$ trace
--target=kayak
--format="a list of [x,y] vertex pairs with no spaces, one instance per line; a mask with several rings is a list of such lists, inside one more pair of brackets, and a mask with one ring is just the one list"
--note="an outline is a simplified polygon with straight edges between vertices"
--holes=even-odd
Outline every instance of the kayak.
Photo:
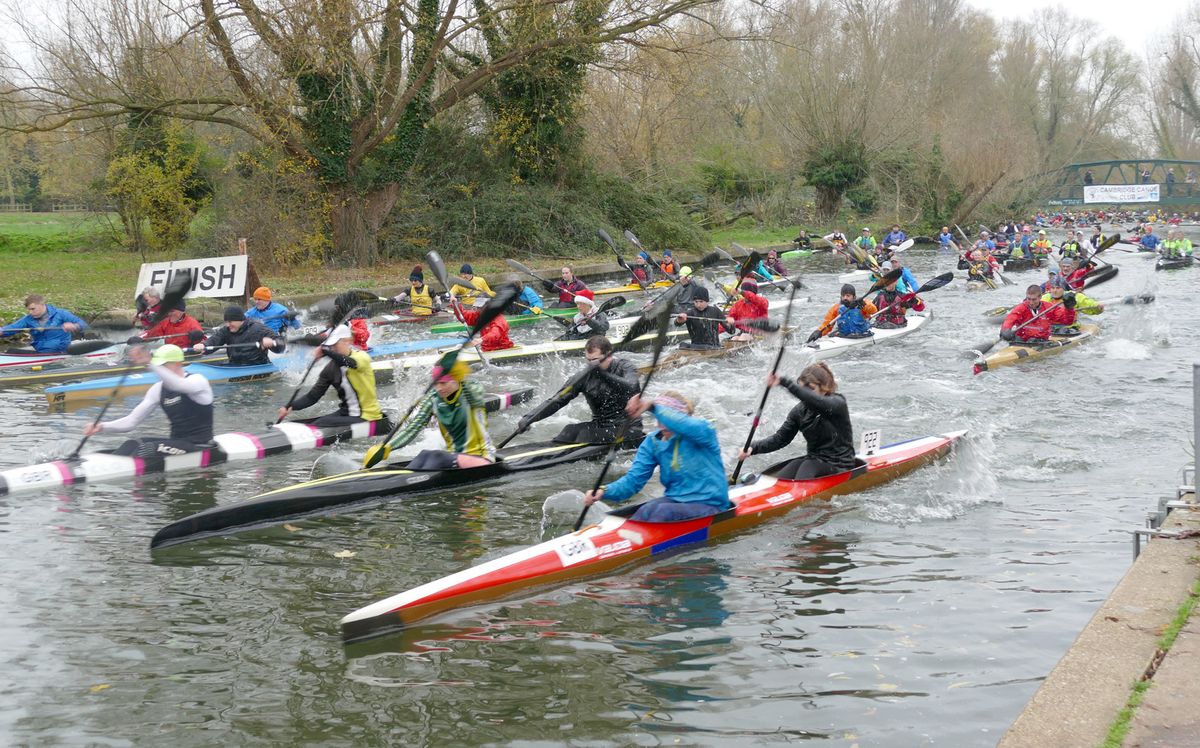
[[503,556],[425,584],[354,611],[340,620],[343,642],[349,644],[402,631],[421,620],[446,611],[506,597],[528,589],[598,575],[641,560],[678,552],[684,546],[705,544],[717,538],[759,524],[812,501],[858,492],[894,479],[947,454],[966,431],[959,431],[887,445],[870,456],[860,456],[853,470],[810,480],[787,480],[773,476],[792,462],[790,460],[774,466],[747,484],[729,489],[734,508],[712,516],[679,522],[649,523],[628,519],[637,507],[623,508],[607,515],[600,523]]
[[838,276],[838,282],[844,284],[849,283],[853,284],[869,280],[872,276],[872,272],[868,270],[860,270],[862,269],[842,274]]
[[[371,502],[499,478],[508,475],[606,456],[608,444],[561,444],[553,442],[538,442],[498,450],[498,462],[473,468],[426,471],[413,471],[406,468],[406,462],[376,466],[306,482],[271,491],[231,505],[215,507],[184,518],[159,529],[151,540],[152,549],[313,516],[334,509],[344,512],[349,504],[361,508]],[[627,447],[636,448],[637,442],[630,440]]]
[[793,259],[799,259],[809,257],[817,250],[809,248],[797,249],[787,250],[779,254],[780,260]]
[[[1147,304],[1155,302],[1155,294],[1148,294],[1129,295],[1108,299],[1100,300],[1099,303],[1106,307],[1120,304],[1124,305]],[[983,312],[984,316],[990,321],[1000,325],[1013,307],[1001,306]]]
[[[577,309],[573,307],[566,308],[543,308],[542,314],[525,314],[505,315],[505,319],[510,327],[530,325],[543,320],[548,316],[557,317],[570,317],[577,313]],[[468,329],[466,325],[455,320],[451,320],[431,326],[430,331],[436,334],[458,332],[464,332]]]
[[[151,369],[142,369],[126,376],[115,376],[51,386],[45,389],[46,398],[51,406],[65,406],[73,402],[102,400],[114,395],[114,388],[120,387],[116,394],[122,396],[138,394],[147,391],[159,379]],[[221,383],[230,384],[258,381],[278,375],[283,370],[274,361],[266,364],[252,365],[213,365],[196,363],[185,366],[187,372],[201,374],[213,384]],[[462,345],[462,338],[436,338],[427,340],[385,344],[368,349],[368,353],[374,357],[390,357],[412,352],[434,349],[440,350]]]
[[989,284],[987,281],[970,280],[965,284],[968,291],[994,290],[1000,285],[994,281]]
[[[387,423],[369,422],[337,426],[315,427],[301,421],[289,421],[271,426],[270,430],[259,434],[236,432],[214,435],[214,447],[194,452],[145,458],[114,455],[104,450],[83,454],[78,457],[0,471],[0,495],[82,483],[125,479],[148,474],[188,470],[226,462],[260,459],[276,454],[322,448],[341,441],[377,436]],[[524,389],[517,392],[488,396],[488,410],[500,410],[531,399],[533,389]]]
[[1107,281],[1115,277],[1119,271],[1116,266],[1109,265],[1105,265],[1094,270],[1084,277],[1084,289],[1091,288]]
[[727,358],[748,349],[762,338],[754,340],[744,341],[724,340],[720,347],[710,348],[679,348],[662,357],[656,367],[647,365],[638,368],[639,373],[644,375],[652,371],[665,372],[699,361]]
[[831,358],[861,347],[886,343],[905,336],[922,328],[932,319],[932,312],[927,310],[923,312],[912,312],[907,317],[908,323],[905,327],[890,329],[873,329],[871,335],[864,337],[850,338],[828,335],[810,343],[806,343],[801,352],[811,356],[813,361]]
[[1049,341],[1040,345],[1032,345],[1017,343],[1012,343],[989,355],[978,360],[973,366],[973,373],[977,374],[1001,367],[1038,359],[1057,354],[1068,348],[1087,342],[1098,334],[1099,328],[1096,324],[1079,324],[1079,333],[1074,335],[1051,335]]
[[620,286],[597,289],[593,289],[594,295],[598,297],[601,296],[644,291],[649,289],[668,288],[675,284],[670,280],[661,280],[648,284],[645,289],[635,283],[631,283]]
[[1179,269],[1189,267],[1193,264],[1193,256],[1184,256],[1182,257],[1160,257],[1156,262],[1155,267],[1155,271]]
[[[125,373],[143,371],[145,367],[124,360],[115,364],[94,364],[84,367],[56,368],[46,371],[34,366],[31,372],[0,376],[0,388],[34,385],[45,385],[60,382],[85,380]],[[223,351],[217,354],[189,359],[195,363],[218,364],[227,362],[227,356]]]
[[391,313],[385,313],[370,317],[368,321],[371,325],[382,326],[394,324],[427,322],[435,320],[445,319],[449,316],[446,312],[436,311],[428,315],[419,315],[403,310],[397,310]]
[[54,353],[40,353],[36,352],[24,353],[6,353],[0,354],[0,368],[32,366],[38,366],[56,363],[75,358],[99,358],[118,354],[120,350],[119,345],[114,343],[113,345],[90,353],[82,354]]

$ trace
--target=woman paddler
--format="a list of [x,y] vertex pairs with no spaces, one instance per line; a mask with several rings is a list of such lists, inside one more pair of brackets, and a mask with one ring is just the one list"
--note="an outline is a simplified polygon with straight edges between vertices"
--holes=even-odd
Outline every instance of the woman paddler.
[[184,351],[176,345],[167,344],[160,347],[151,355],[145,346],[131,346],[127,354],[133,363],[142,364],[149,363],[159,380],[147,392],[140,403],[127,415],[119,419],[91,424],[85,427],[84,434],[88,436],[103,432],[128,433],[143,422],[156,407],[161,407],[170,422],[170,438],[144,437],[124,441],[112,454],[145,458],[183,454],[211,447],[213,438],[213,395],[210,383],[200,374],[184,372]]
[[422,398],[409,421],[385,447],[390,451],[402,448],[415,440],[431,417],[435,419],[446,445],[446,450],[423,450],[407,464],[411,470],[438,470],[475,467],[495,462],[495,447],[487,431],[486,397],[481,387],[475,382],[466,381],[471,369],[465,362],[457,361],[447,368],[440,364],[433,369],[434,389]]
[[627,500],[643,488],[657,468],[665,491],[665,496],[643,503],[631,519],[646,522],[675,522],[710,516],[732,507],[716,429],[708,421],[693,416],[693,403],[676,392],[665,392],[651,399],[643,399],[635,394],[626,405],[626,414],[635,420],[650,410],[661,427],[645,438],[639,447],[630,470],[621,478],[604,488],[586,493],[583,501],[589,505],[602,498],[617,503]]
[[754,442],[738,456],[743,460],[752,455],[773,452],[790,444],[798,433],[803,433],[808,447],[807,454],[792,461],[773,476],[787,480],[804,480],[851,470],[855,465],[852,427],[845,398],[837,390],[837,384],[832,372],[824,362],[808,365],[800,374],[799,382],[772,374],[766,379],[769,387],[782,385],[801,401],[789,413],[783,425],[771,436]]
[[279,409],[278,417],[281,421],[292,412],[306,409],[317,403],[331,387],[339,397],[338,411],[305,422],[314,427],[347,425],[364,422],[379,422],[375,433],[386,433],[391,427],[381,410],[377,399],[375,375],[370,357],[365,351],[352,349],[353,333],[348,325],[343,324],[336,327],[327,337],[323,344],[314,351],[314,357],[328,359],[315,384],[309,391],[295,399],[290,407],[284,406]]

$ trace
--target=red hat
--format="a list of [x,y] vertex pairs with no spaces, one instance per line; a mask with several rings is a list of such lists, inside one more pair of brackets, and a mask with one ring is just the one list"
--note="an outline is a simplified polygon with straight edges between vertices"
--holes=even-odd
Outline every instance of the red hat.
[[594,299],[595,297],[594,292],[589,289],[583,289],[574,295],[575,302],[578,303],[581,298],[587,300],[590,304],[594,306]]
[[741,290],[750,292],[755,293],[758,291],[758,286],[757,282],[749,278],[743,280],[741,286]]

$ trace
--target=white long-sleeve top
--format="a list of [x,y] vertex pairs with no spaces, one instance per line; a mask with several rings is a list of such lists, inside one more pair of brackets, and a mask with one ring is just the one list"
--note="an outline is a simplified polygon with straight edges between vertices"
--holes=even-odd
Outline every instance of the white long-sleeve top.
[[121,418],[101,423],[102,431],[120,433],[131,431],[144,421],[161,402],[162,392],[164,385],[170,391],[184,394],[200,405],[210,405],[214,400],[211,385],[206,378],[200,375],[180,376],[163,364],[152,364],[153,371],[161,380],[154,384],[135,408],[128,414]]

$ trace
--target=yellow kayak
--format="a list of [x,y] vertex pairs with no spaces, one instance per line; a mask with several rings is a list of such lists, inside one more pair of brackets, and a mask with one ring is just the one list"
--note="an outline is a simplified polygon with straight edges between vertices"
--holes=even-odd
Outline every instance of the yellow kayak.
[[1042,358],[1060,353],[1065,349],[1079,345],[1095,337],[1099,329],[1097,324],[1080,324],[1077,335],[1051,335],[1049,341],[1039,345],[1011,344],[977,361],[973,366],[975,374],[997,368]]

